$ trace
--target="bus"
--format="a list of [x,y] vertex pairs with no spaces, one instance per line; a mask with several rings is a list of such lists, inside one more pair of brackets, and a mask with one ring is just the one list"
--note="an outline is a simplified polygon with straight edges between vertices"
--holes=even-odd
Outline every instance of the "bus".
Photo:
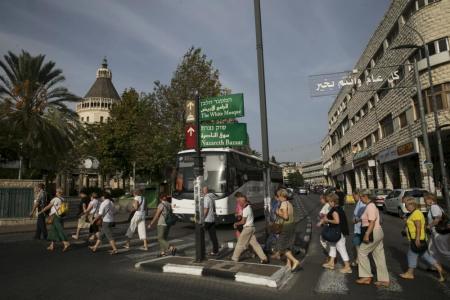
[[[210,192],[215,194],[216,222],[228,224],[235,221],[236,200],[234,196],[237,192],[241,192],[245,194],[251,203],[255,216],[259,216],[264,215],[264,187],[263,176],[264,166],[263,162],[260,158],[240,152],[236,150],[228,148],[209,148],[202,150],[201,154],[203,158],[204,166],[204,181]],[[173,211],[182,221],[189,222],[193,222],[195,213],[194,190],[194,164],[195,150],[186,150],[178,153],[177,158],[175,181],[172,198],[172,205]],[[278,186],[282,185],[282,169],[278,165],[271,163],[271,190],[272,194]]]

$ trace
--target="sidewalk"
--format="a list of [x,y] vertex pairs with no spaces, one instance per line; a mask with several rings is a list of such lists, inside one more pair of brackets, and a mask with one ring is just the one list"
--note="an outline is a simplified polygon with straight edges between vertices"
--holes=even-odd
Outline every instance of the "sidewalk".
[[169,256],[140,262],[135,265],[135,269],[146,270],[157,272],[171,273],[196,276],[209,276],[232,280],[239,282],[275,288],[280,288],[291,278],[293,273],[284,266],[268,265],[220,260],[209,259],[201,263],[195,263],[192,257]]

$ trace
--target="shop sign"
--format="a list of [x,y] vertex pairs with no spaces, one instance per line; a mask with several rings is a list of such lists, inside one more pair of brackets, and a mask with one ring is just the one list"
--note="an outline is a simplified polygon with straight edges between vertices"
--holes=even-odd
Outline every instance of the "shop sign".
[[398,159],[402,157],[418,153],[417,148],[417,140],[416,140],[398,146],[394,146],[387,149],[381,152],[377,155],[377,159],[380,163],[384,163]]
[[371,155],[371,152],[366,150],[365,151],[361,151],[355,154],[353,158],[354,162],[356,160],[359,160],[367,157]]
[[404,144],[397,147],[397,153],[399,157],[402,156],[404,156],[415,152],[415,149],[413,141],[408,143]]

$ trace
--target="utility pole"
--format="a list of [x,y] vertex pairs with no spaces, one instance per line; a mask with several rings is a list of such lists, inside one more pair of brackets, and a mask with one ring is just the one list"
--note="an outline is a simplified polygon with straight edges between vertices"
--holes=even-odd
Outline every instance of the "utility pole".
[[256,44],[258,68],[259,93],[260,99],[260,114],[261,124],[262,146],[262,153],[265,170],[264,175],[264,201],[266,222],[270,221],[269,220],[271,206],[270,203],[271,198],[271,179],[269,157],[268,131],[267,118],[266,98],[265,83],[264,58],[263,49],[262,32],[261,15],[260,0],[254,0],[255,21],[256,37]]
[[196,252],[195,261],[200,262],[205,259],[205,233],[203,227],[203,210],[202,195],[203,175],[204,171],[203,166],[203,159],[201,155],[201,138],[200,111],[200,98],[197,92],[195,99],[195,130],[197,134],[195,146],[195,151],[196,153],[194,161],[194,174],[195,178],[194,187],[195,215],[195,248]]
[[419,73],[417,60],[418,59],[414,58],[414,69],[416,84],[417,93],[421,123],[423,139],[426,157],[426,161],[425,165],[427,172],[428,181],[430,192],[434,192],[435,188],[431,181],[433,175],[430,166],[432,163],[429,142],[428,132],[426,119],[423,100],[422,95],[422,90]]

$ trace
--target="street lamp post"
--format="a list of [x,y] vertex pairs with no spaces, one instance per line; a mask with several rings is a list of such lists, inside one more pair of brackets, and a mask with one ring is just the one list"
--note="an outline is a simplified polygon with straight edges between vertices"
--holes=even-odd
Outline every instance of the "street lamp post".
[[397,49],[414,49],[412,48],[419,49],[423,47],[427,65],[427,69],[428,79],[430,87],[430,92],[432,96],[432,103],[435,126],[437,145],[438,149],[439,161],[441,173],[441,181],[443,185],[443,190],[444,198],[447,204],[447,208],[450,212],[450,204],[449,193],[447,183],[447,174],[445,166],[444,156],[442,143],[441,132],[441,128],[439,122],[437,107],[437,101],[434,89],[432,78],[431,66],[428,48],[426,44],[425,40],[421,34],[414,28],[406,24],[403,25],[408,28],[414,32],[419,38],[421,40],[422,46],[414,45],[405,45],[394,47]]

